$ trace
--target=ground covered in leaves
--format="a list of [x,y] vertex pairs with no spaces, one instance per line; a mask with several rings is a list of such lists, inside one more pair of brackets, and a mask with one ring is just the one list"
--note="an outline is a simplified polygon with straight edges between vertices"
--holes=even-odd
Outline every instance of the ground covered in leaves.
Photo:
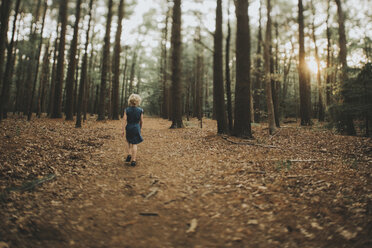
[[253,124],[254,139],[248,140],[216,135],[216,123],[205,119],[202,130],[195,119],[185,123],[184,129],[169,130],[170,122],[156,118],[146,118],[143,130],[144,142],[139,146],[138,165],[133,168],[125,164],[125,141],[121,134],[121,121],[96,122],[94,117],[87,121],[81,130],[74,128],[74,123],[61,120],[37,119],[30,122],[12,116],[0,124],[0,247],[345,247],[372,247],[372,142],[369,138],[341,136],[324,129],[319,125],[309,128],[300,127],[296,124],[286,124],[273,136],[269,136],[265,125]]

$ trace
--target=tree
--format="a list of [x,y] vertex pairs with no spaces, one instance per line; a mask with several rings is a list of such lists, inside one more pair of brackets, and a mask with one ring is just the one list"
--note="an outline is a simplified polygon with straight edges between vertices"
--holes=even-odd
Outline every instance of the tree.
[[[344,13],[342,7],[341,1],[339,0],[335,0],[337,6],[338,22],[339,26],[338,30],[339,36],[339,45],[340,49],[339,54],[339,59],[341,66],[341,82],[345,84],[348,80],[348,76],[347,71],[348,67],[347,62],[347,53],[345,27],[345,20]],[[346,129],[347,134],[351,135],[355,135],[356,133],[352,117],[351,115],[347,115],[344,121],[347,128]]]
[[76,11],[75,18],[74,31],[73,38],[71,42],[70,49],[69,63],[68,68],[66,80],[66,103],[65,110],[66,120],[73,120],[73,107],[74,97],[73,91],[75,79],[76,61],[77,46],[78,40],[79,23],[80,21],[81,0],[77,0],[76,5]]
[[119,8],[118,13],[118,23],[115,40],[114,54],[113,67],[113,86],[112,93],[113,91],[112,108],[112,119],[115,120],[119,120],[119,87],[120,65],[121,42],[122,25],[123,13],[124,1],[120,0]]
[[223,38],[222,29],[222,0],[217,0],[216,13],[216,24],[214,36],[214,42],[213,65],[213,101],[214,103],[217,122],[217,133],[227,133],[227,122],[226,117],[224,96],[223,75],[222,38]]
[[12,2],[11,0],[3,0],[1,4],[0,13],[1,13],[0,18],[0,87],[2,86],[3,74],[3,66],[5,54],[5,49],[7,41],[7,37],[8,25],[10,13]]
[[317,65],[317,73],[318,93],[318,120],[322,122],[325,118],[324,104],[323,101],[323,89],[321,75],[320,60],[318,50],[317,42],[315,32],[315,17],[316,13],[315,12],[315,8],[313,4],[313,1],[311,0],[311,6],[313,18],[312,23],[312,37],[315,49],[314,54],[315,52],[315,58]]
[[261,107],[262,85],[263,78],[262,77],[262,43],[263,45],[262,36],[262,4],[261,0],[260,0],[259,17],[259,24],[257,36],[257,49],[255,59],[254,78],[253,87],[254,106],[255,122],[260,122],[260,121],[261,113],[260,115]]
[[109,0],[108,5],[108,11],[106,24],[106,28],[104,40],[104,43],[102,59],[102,63],[101,82],[100,93],[98,109],[98,116],[97,120],[105,120],[105,107],[106,87],[106,83],[108,78],[110,51],[110,34],[111,30],[112,12],[113,0]]
[[304,34],[304,18],[303,14],[304,10],[302,0],[298,0],[298,13],[299,35],[299,78],[300,100],[300,107],[301,125],[306,126],[311,125],[311,107],[310,88],[310,84],[308,76],[308,69],[305,60],[306,53],[305,55]]
[[47,85],[49,77],[49,70],[50,64],[49,62],[50,58],[49,45],[49,41],[47,45],[45,48],[43,59],[43,63],[41,73],[39,85],[38,95],[37,102],[37,110],[36,112],[38,117],[40,118],[43,111],[44,110],[46,93]]
[[228,18],[227,27],[227,33],[225,49],[225,67],[226,79],[225,77],[226,84],[227,104],[228,127],[230,133],[233,129],[232,103],[231,94],[231,87],[230,66],[230,46],[231,34],[230,17],[229,19],[230,13],[229,9],[230,7],[230,0],[228,2],[228,13],[227,20]]
[[89,7],[89,12],[88,16],[89,16],[88,26],[86,34],[86,40],[85,44],[84,55],[82,64],[80,82],[78,99],[77,110],[77,115],[75,128],[80,128],[81,126],[81,114],[83,107],[83,103],[85,87],[87,76],[88,53],[89,38],[90,26],[91,26],[92,12],[93,0],[90,0]]
[[233,133],[236,136],[246,138],[252,138],[251,128],[250,99],[251,95],[250,76],[250,32],[248,12],[248,0],[235,0],[235,9],[237,21],[236,46],[236,76],[235,99],[235,113]]
[[181,0],[174,0],[172,22],[171,40],[172,50],[172,89],[171,87],[172,93],[172,117],[171,115],[172,121],[171,128],[183,128],[182,113],[182,102],[181,95],[182,97],[181,80]]
[[46,14],[48,7],[47,1],[44,1],[44,12],[43,16],[42,25],[40,33],[40,41],[38,50],[36,58],[36,69],[33,81],[32,90],[29,104],[27,120],[30,121],[31,119],[33,108],[34,97],[36,88],[37,81],[39,69],[40,57],[41,52],[43,43],[43,30],[44,32]]
[[[18,15],[20,3],[20,0],[17,0],[15,10],[14,18],[13,23],[12,34],[10,42],[8,45],[7,52],[7,61],[4,74],[4,79],[0,80],[0,90],[2,85],[1,98],[0,103],[0,122],[7,114],[7,105],[8,105],[11,81],[11,77],[12,77],[15,59],[15,54],[13,54],[14,40],[16,28],[16,23]],[[2,71],[1,66],[2,66],[0,61],[0,71]],[[2,73],[0,72],[0,76],[1,78]],[[1,82],[2,80],[4,84],[1,84]]]
[[163,30],[162,45],[161,50],[162,48],[162,56],[161,54],[162,62],[161,66],[162,82],[162,101],[161,114],[162,118],[167,119],[169,116],[169,98],[168,91],[169,93],[168,80],[168,58],[167,47],[166,45],[168,41],[168,20],[170,16],[171,8],[167,6],[169,6],[169,0],[167,0],[166,11],[165,25]]
[[271,85],[271,69],[270,71],[271,63],[270,52],[272,36],[271,35],[271,25],[272,27],[271,18],[271,0],[267,0],[267,24],[265,36],[264,51],[264,64],[265,78],[266,100],[268,112],[268,116],[269,132],[272,135],[275,131],[276,130],[275,123],[274,108],[272,96]]
[[61,24],[61,29],[59,41],[58,52],[58,59],[56,67],[55,89],[54,90],[54,100],[52,113],[51,118],[62,118],[62,93],[64,73],[64,68],[65,46],[65,40],[67,25],[67,18],[68,0],[64,1],[60,1],[59,17]]

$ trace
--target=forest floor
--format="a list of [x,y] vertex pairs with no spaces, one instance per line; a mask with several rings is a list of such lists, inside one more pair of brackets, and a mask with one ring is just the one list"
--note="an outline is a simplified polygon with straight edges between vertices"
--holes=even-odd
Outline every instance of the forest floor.
[[92,116],[81,129],[76,129],[73,122],[41,118],[30,122],[12,116],[0,124],[0,247],[240,247],[372,247],[372,139],[337,135],[317,124],[310,128],[301,127],[296,123],[286,124],[273,136],[269,136],[265,124],[253,124],[254,140],[245,140],[216,134],[216,122],[204,119],[203,128],[199,128],[197,120],[188,121],[184,129],[169,129],[170,122],[159,118],[145,118],[143,130],[144,142],[139,145],[138,166],[131,167],[123,161],[126,157],[125,140],[121,133],[121,121],[96,122]]

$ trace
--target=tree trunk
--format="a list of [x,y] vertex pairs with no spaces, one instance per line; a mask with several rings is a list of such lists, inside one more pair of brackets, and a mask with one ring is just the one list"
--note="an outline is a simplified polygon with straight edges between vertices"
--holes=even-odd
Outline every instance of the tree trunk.
[[[345,20],[344,13],[342,7],[341,1],[339,0],[335,0],[337,6],[338,22],[339,26],[338,30],[339,36],[339,45],[340,49],[339,54],[339,60],[342,68],[341,77],[341,82],[345,84],[348,80],[348,75],[347,71],[348,67],[347,62],[347,50],[346,43],[347,45],[345,30]],[[346,117],[345,121],[346,129],[347,134],[351,135],[355,135],[356,133],[353,121],[353,117],[350,113],[346,113]]]
[[261,25],[262,19],[262,4],[261,0],[260,0],[259,17],[259,25],[257,37],[257,50],[255,60],[254,81],[253,89],[254,105],[254,115],[255,113],[254,119],[256,123],[260,122],[261,116],[261,99],[263,91],[262,86],[262,54],[262,23]]
[[122,119],[124,115],[124,105],[125,97],[124,93],[127,86],[126,82],[128,81],[126,80],[127,74],[127,64],[128,62],[127,57],[127,53],[126,53],[124,65],[123,72],[123,77],[122,86],[121,97],[120,114]]
[[326,26],[327,46],[327,55],[326,82],[326,102],[327,108],[330,104],[331,106],[331,74],[329,70],[330,70],[331,66],[331,33],[329,24],[330,14],[330,0],[327,0],[327,15]]
[[58,53],[58,59],[56,69],[56,75],[55,82],[53,110],[52,111],[51,118],[62,118],[62,93],[64,73],[64,67],[65,47],[65,43],[67,24],[68,0],[60,1],[59,17],[60,15],[61,28],[59,44]]
[[132,57],[132,62],[130,75],[129,84],[129,88],[127,94],[128,92],[127,96],[129,97],[129,95],[133,93],[133,89],[134,87],[133,83],[134,83],[135,72],[137,56],[137,52],[135,50],[134,53]]
[[106,89],[106,85],[108,74],[109,65],[110,51],[110,36],[111,28],[112,14],[112,10],[113,0],[109,0],[108,7],[108,11],[106,27],[106,31],[104,39],[104,43],[102,61],[101,85],[100,90],[100,94],[98,110],[98,119],[96,120],[105,120],[105,105]]
[[[8,45],[7,54],[7,61],[5,69],[3,83],[1,83],[1,78],[0,80],[0,90],[2,85],[2,87],[0,103],[0,120],[1,122],[2,118],[7,116],[8,108],[7,104],[8,105],[10,94],[10,89],[12,78],[13,71],[14,67],[15,58],[15,54],[13,54],[14,40],[16,28],[16,23],[18,15],[20,3],[20,0],[17,0],[15,10],[14,18],[13,23],[12,34],[10,42]],[[2,66],[0,61],[0,70],[1,72],[2,68]],[[3,59],[4,56],[0,56],[0,59]],[[0,77],[3,75],[0,71]]]
[[[59,39],[60,38],[56,37],[54,45],[54,50],[53,59],[52,72],[50,86],[49,95],[48,106],[48,110],[47,112],[49,117],[51,116],[53,109],[54,98],[55,90],[55,85],[56,69],[56,65],[58,54],[58,50],[57,48],[59,43],[58,41]],[[59,32],[59,24],[57,24],[57,35],[58,37]]]
[[76,5],[76,11],[75,18],[74,31],[73,38],[71,42],[70,49],[69,63],[68,68],[66,82],[66,101],[65,110],[66,120],[73,120],[73,108],[74,96],[73,91],[75,79],[76,61],[77,45],[78,41],[78,37],[81,7],[81,0],[77,0]]
[[[1,15],[0,16],[0,89],[2,88],[3,84],[2,79],[3,81],[3,65],[5,61],[4,59],[5,57],[5,51],[7,40],[8,25],[10,14],[10,13],[12,2],[11,0],[2,0],[0,11]],[[1,116],[0,119],[1,121]]]
[[173,13],[172,30],[171,34],[172,54],[172,89],[171,87],[172,93],[172,123],[171,128],[183,128],[182,113],[182,101],[181,96],[182,98],[181,79],[181,41],[182,43],[181,36],[181,0],[174,0]]
[[229,9],[230,7],[230,0],[228,3],[228,14],[227,19],[228,17],[227,29],[227,33],[225,51],[225,73],[226,79],[225,77],[226,83],[227,104],[227,107],[228,127],[230,133],[232,132],[233,128],[232,104],[231,93],[231,87],[230,66],[230,46],[231,34],[230,17],[229,19],[230,13]]
[[45,96],[46,88],[48,80],[49,74],[49,62],[50,58],[49,47],[49,41],[48,44],[45,48],[43,60],[43,62],[41,74],[39,85],[38,97],[37,104],[37,109],[36,114],[37,112],[37,117],[41,118],[41,114],[43,110],[43,106],[45,101]]
[[251,128],[250,97],[251,97],[250,74],[250,32],[248,10],[248,0],[236,0],[235,4],[237,23],[236,46],[236,77],[235,100],[235,117],[233,133],[236,136],[246,138],[252,138]]
[[323,99],[323,89],[321,75],[320,60],[318,51],[318,47],[316,42],[315,29],[315,17],[316,13],[315,12],[315,8],[313,4],[313,1],[311,0],[311,6],[313,18],[312,23],[312,37],[315,48],[315,57],[317,65],[317,73],[318,93],[318,120],[322,123],[325,119],[325,115]]
[[34,77],[33,82],[32,90],[30,99],[28,113],[27,120],[30,121],[32,116],[33,108],[34,97],[35,93],[38,75],[39,70],[40,56],[42,48],[43,42],[43,30],[44,32],[46,14],[48,7],[47,1],[45,1],[44,4],[44,12],[43,17],[41,30],[40,35],[40,41],[37,55],[36,60],[36,68]]
[[120,67],[120,63],[121,43],[122,23],[123,15],[124,1],[120,0],[119,8],[118,13],[118,23],[115,40],[114,54],[113,67],[113,80],[112,97],[113,95],[112,102],[112,119],[115,120],[119,120],[119,85]]
[[[274,110],[274,114],[275,124],[277,128],[280,128],[279,111],[279,98],[280,82],[275,78],[271,80],[272,86],[272,94]],[[277,75],[278,73],[278,27],[278,23],[275,22],[274,24],[276,37],[275,35],[276,41],[275,55],[275,59],[274,61],[274,57],[271,52],[272,52],[272,46],[270,49],[270,55],[271,59],[270,68],[271,73]]]
[[272,134],[276,131],[275,123],[274,108],[272,96],[271,85],[271,74],[270,70],[271,64],[270,52],[272,36],[271,35],[271,25],[272,27],[271,18],[271,0],[267,0],[267,24],[265,37],[264,52],[264,60],[265,78],[266,100],[267,104],[268,114],[269,134],[273,135]]
[[303,7],[302,0],[298,0],[298,13],[299,35],[299,78],[300,100],[300,105],[301,125],[306,126],[311,125],[311,109],[310,88],[310,83],[307,76],[308,72],[307,66],[305,61],[305,57],[304,32],[304,24]]
[[216,13],[216,24],[214,38],[213,68],[213,101],[214,103],[217,122],[217,133],[221,134],[226,133],[228,129],[227,127],[227,123],[225,105],[224,95],[223,72],[223,63],[222,44],[223,40],[222,27],[222,20],[223,22],[222,13],[222,0],[217,0]]
[[163,31],[162,52],[162,62],[163,60],[162,69],[162,107],[161,114],[162,118],[167,119],[169,116],[169,108],[168,110],[169,101],[168,88],[169,90],[168,83],[168,56],[167,47],[166,45],[168,41],[168,24],[171,11],[171,9],[168,5],[169,5],[169,0],[167,0],[167,9],[168,8],[166,13],[165,26]]
[[91,25],[93,0],[90,0],[89,7],[89,17],[88,26],[86,34],[86,41],[85,45],[83,61],[82,64],[80,82],[78,99],[76,123],[75,127],[80,129],[81,125],[81,112],[83,108],[83,103],[85,87],[87,76],[88,55],[89,35]]

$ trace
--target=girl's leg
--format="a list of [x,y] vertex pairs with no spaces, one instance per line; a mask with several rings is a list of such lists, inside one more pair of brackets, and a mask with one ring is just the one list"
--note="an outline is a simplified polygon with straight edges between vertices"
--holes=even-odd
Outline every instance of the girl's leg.
[[137,149],[137,145],[135,144],[130,145],[132,146],[132,161],[136,161]]
[[127,150],[129,155],[131,155],[131,145],[128,141],[127,146]]

